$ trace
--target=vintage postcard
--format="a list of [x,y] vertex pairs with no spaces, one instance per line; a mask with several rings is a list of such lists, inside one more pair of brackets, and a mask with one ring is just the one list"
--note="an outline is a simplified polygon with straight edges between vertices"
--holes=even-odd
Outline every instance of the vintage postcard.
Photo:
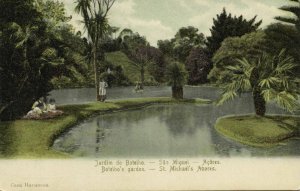
[[61,0],[0,0],[0,191],[158,190],[300,190],[300,0]]

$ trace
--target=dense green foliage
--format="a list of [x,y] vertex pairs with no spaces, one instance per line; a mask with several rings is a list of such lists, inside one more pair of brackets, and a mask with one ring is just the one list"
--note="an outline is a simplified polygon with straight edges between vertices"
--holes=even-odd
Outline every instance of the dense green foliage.
[[89,67],[86,63],[86,59],[85,54],[86,49],[84,41],[81,37],[80,32],[76,33],[76,35],[72,25],[66,23],[70,20],[71,16],[67,17],[65,11],[64,4],[57,1],[53,1],[49,0],[45,1],[39,0],[39,3],[37,9],[43,13],[43,18],[47,20],[47,24],[51,27],[48,28],[53,28],[52,34],[59,40],[58,46],[55,47],[57,51],[64,60],[64,64],[68,70],[63,70],[59,76],[54,77],[51,81],[54,87],[54,88],[73,87],[81,87],[87,84],[87,79],[89,71]]
[[245,58],[248,60],[256,60],[263,52],[267,50],[267,45],[266,34],[262,31],[258,31],[251,33],[247,34],[240,37],[231,37],[227,38],[223,41],[222,45],[216,52],[212,60],[213,62],[213,68],[210,72],[209,77],[210,81],[214,83],[221,84],[228,82],[230,79],[231,74],[226,68],[227,66],[235,64],[236,59]]
[[[180,28],[175,37],[169,40],[162,40],[158,41],[158,46],[162,53],[173,60],[182,62],[186,64],[186,67],[189,72],[189,77],[188,84],[196,85],[207,82],[207,76],[210,71],[213,68],[210,66],[211,60],[210,60],[217,50],[221,47],[221,43],[228,37],[239,37],[251,32],[256,31],[262,22],[256,22],[256,17],[249,20],[244,19],[242,15],[238,17],[234,16],[234,17],[227,13],[224,8],[222,13],[218,15],[216,19],[214,19],[214,23],[211,30],[211,36],[206,39],[202,33],[199,33],[197,28],[191,26],[187,27]],[[204,48],[205,51],[195,51],[199,49]]]
[[208,56],[203,48],[195,48],[190,51],[190,55],[187,57],[185,65],[186,65],[186,68],[189,74],[188,83],[189,84],[195,85],[205,83],[207,82],[207,76],[212,67],[211,65],[212,65],[210,60]]
[[278,53],[278,49],[279,50],[283,48],[286,49],[288,54],[294,58],[297,65],[295,69],[294,76],[296,77],[300,75],[300,55],[299,51],[300,47],[300,0],[287,0],[292,3],[288,5],[280,7],[279,9],[289,13],[293,16],[288,17],[278,16],[274,18],[282,22],[269,25],[265,31],[267,35],[268,42],[269,53]]
[[207,43],[206,43],[208,51],[211,57],[212,57],[217,50],[221,47],[221,44],[226,38],[238,36],[239,37],[244,35],[245,34],[256,31],[260,25],[261,25],[262,21],[256,22],[256,16],[249,20],[246,20],[242,15],[238,17],[236,16],[233,17],[230,13],[229,15],[224,8],[222,13],[218,15],[217,16],[217,17],[213,19],[213,25],[211,29],[210,28],[211,36],[207,37]]
[[182,62],[185,62],[190,52],[193,48],[202,47],[204,46],[205,40],[204,36],[201,32],[200,34],[198,29],[192,26],[187,26],[189,27],[184,27],[180,28],[178,32],[176,33],[175,37],[169,40],[159,40],[158,42],[158,46],[161,51],[166,55],[173,58],[174,60]]
[[[22,115],[29,110],[33,102],[40,97],[45,96],[53,87],[51,80],[56,76],[58,77],[64,75],[73,78],[80,76],[80,72],[85,70],[84,66],[81,61],[80,53],[70,45],[70,41],[76,39],[78,41],[72,32],[72,27],[65,23],[68,18],[63,16],[64,12],[63,4],[47,1],[43,2],[27,0],[23,1],[4,0],[0,2],[0,43],[0,74],[1,80],[0,90],[1,94],[0,107],[0,119],[3,120],[13,119]],[[42,11],[45,9],[49,10],[48,12]]]
[[294,26],[281,24],[282,23],[278,23],[270,25],[265,29],[265,31],[267,40],[266,44],[268,45],[268,52],[271,54],[278,53],[279,50],[283,48],[286,49],[287,53],[293,57],[297,66],[295,69],[296,72],[294,73],[295,77],[300,75],[300,51],[299,53],[300,45],[300,31],[297,30]]
[[158,49],[154,47],[150,46],[145,37],[139,35],[139,33],[133,33],[133,31],[129,29],[125,29],[120,32],[119,38],[121,43],[120,45],[121,49],[136,65],[139,69],[140,77],[141,78],[137,81],[141,81],[142,87],[145,82],[145,73],[147,72],[151,74],[156,82],[160,83],[164,82],[164,75],[166,66],[166,62],[165,62],[163,53]]
[[189,27],[184,27],[180,28],[176,34],[173,39],[167,40],[159,40],[157,44],[161,52],[164,56],[165,62],[170,63],[176,61],[180,62],[185,63],[189,73],[188,79],[189,77],[188,84],[194,84],[205,83],[207,74],[208,73],[208,69],[207,65],[209,65],[209,61],[207,59],[206,51],[202,51],[205,44],[205,38],[202,32],[200,34],[198,29],[192,26],[187,26]]

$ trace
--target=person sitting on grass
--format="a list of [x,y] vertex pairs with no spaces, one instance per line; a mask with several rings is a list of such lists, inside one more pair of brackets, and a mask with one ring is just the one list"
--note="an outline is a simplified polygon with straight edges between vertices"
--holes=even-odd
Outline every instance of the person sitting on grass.
[[32,106],[32,111],[33,111],[38,114],[40,115],[41,114],[46,110],[46,103],[44,102],[45,98],[40,98],[39,100],[35,101],[33,105]]
[[33,104],[30,111],[29,111],[25,117],[26,118],[39,118],[42,114],[45,108],[46,108],[46,104],[44,102],[42,98],[39,99],[33,103]]
[[47,98],[40,98],[38,101],[34,102],[34,103],[32,107],[32,111],[31,109],[24,118],[27,119],[41,119],[54,118],[54,117],[62,115],[64,113],[61,111],[56,109],[55,102],[55,100],[51,98],[48,104]]
[[51,111],[52,112],[56,111],[55,99],[50,98],[52,99],[49,100],[49,103],[47,105],[47,111]]
[[57,110],[55,103],[55,99],[50,99],[48,104],[47,105],[47,113],[45,118],[54,118],[54,117],[62,115],[63,113],[61,110]]

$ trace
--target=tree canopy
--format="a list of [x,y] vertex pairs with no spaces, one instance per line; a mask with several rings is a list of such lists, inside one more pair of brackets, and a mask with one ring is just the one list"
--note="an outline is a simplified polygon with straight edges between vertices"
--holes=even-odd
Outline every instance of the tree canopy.
[[207,43],[206,43],[208,51],[211,57],[212,57],[217,50],[221,47],[221,44],[226,38],[231,37],[235,37],[235,36],[239,37],[244,35],[245,34],[256,31],[259,27],[261,25],[262,21],[260,21],[256,22],[256,16],[249,20],[247,20],[241,15],[237,17],[227,13],[225,8],[224,8],[222,13],[218,15],[217,16],[217,17],[213,19],[213,25],[211,29],[210,28],[211,36],[207,37]]
[[[26,0],[20,1],[5,0],[0,2],[1,15],[0,24],[0,75],[1,79],[0,92],[0,120],[6,120],[13,119],[22,115],[29,110],[33,102],[39,98],[47,95],[47,93],[53,89],[52,79],[61,75],[72,76],[80,75],[80,71],[84,70],[84,66],[81,60],[81,55],[71,39],[76,39],[70,26],[64,23],[67,17],[60,18],[54,14],[49,14],[58,12],[64,14],[64,5],[56,2],[46,1],[43,2]],[[46,15],[43,10],[50,9]],[[81,41],[78,38],[76,42]]]
[[294,26],[281,24],[282,23],[276,23],[268,26],[265,30],[267,42],[266,42],[268,50],[270,54],[278,53],[280,49],[286,49],[287,54],[291,55],[294,59],[297,66],[296,65],[295,71],[293,75],[295,76],[299,76],[300,74],[300,51],[299,53],[300,45],[300,33]]
[[189,73],[188,84],[196,85],[202,83],[206,83],[207,81],[207,76],[211,68],[211,62],[207,54],[203,48],[198,48],[200,47],[196,48],[193,48],[190,52],[189,56],[187,57],[185,65],[188,72]]
[[187,57],[190,53],[190,51],[194,48],[200,47],[204,47],[205,43],[205,38],[202,32],[201,34],[198,29],[192,26],[187,26],[189,27],[183,27],[179,29],[174,38],[173,38],[169,40],[159,40],[158,42],[158,46],[161,51],[165,54],[173,58],[178,61],[183,62],[185,62]]
[[227,66],[234,64],[236,59],[240,59],[244,57],[249,60],[257,59],[261,55],[263,51],[267,50],[266,35],[264,31],[256,31],[258,32],[253,32],[240,37],[230,37],[224,40],[221,47],[216,51],[212,60],[213,62],[213,68],[210,72],[209,77],[210,81],[215,83],[222,84],[228,80],[228,75],[230,75],[226,69]]

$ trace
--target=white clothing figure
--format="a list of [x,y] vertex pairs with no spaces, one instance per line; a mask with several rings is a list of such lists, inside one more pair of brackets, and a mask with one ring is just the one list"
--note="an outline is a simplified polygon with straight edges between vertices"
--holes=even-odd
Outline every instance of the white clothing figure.
[[57,105],[53,104],[49,103],[51,104],[47,104],[47,111],[55,111],[56,110],[56,106]]
[[54,101],[54,99],[50,99],[49,103],[47,105],[47,111],[53,111],[51,112],[56,111],[55,99]]
[[99,84],[99,89],[100,101],[104,101],[106,98],[106,89],[108,86],[108,85],[103,79]]

